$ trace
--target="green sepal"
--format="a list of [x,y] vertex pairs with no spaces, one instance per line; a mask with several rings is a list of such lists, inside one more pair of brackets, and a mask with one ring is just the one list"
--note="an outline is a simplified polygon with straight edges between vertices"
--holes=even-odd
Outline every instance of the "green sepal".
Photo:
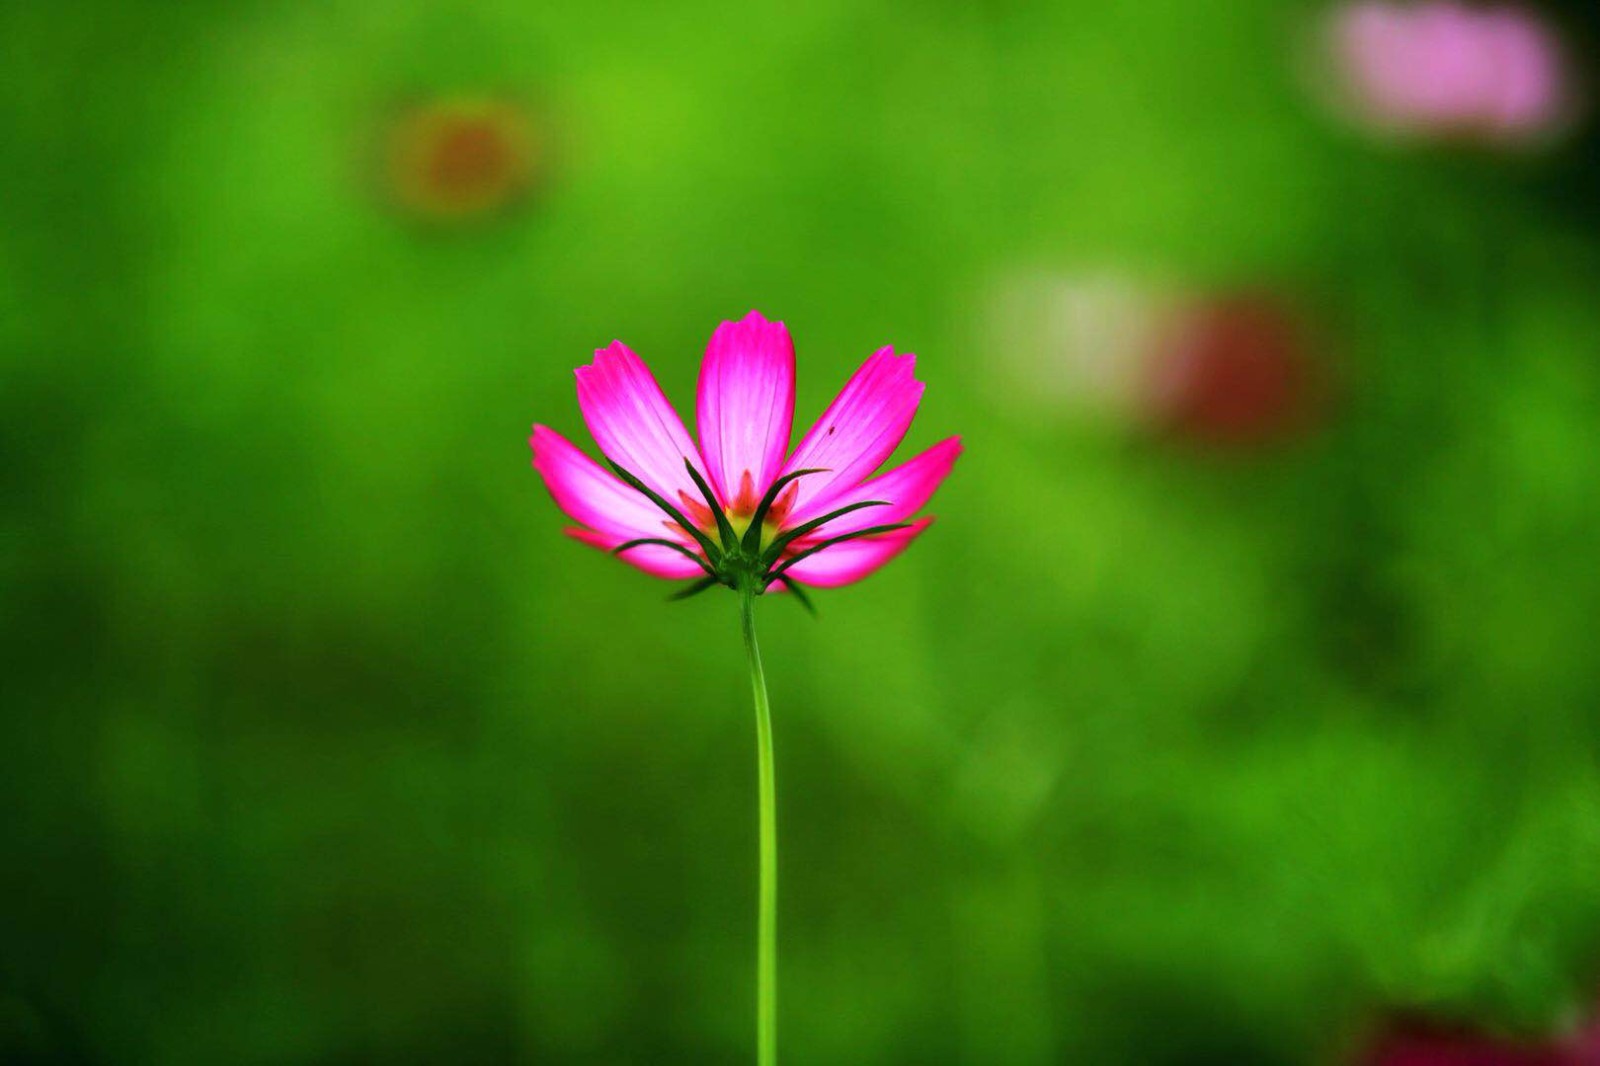
[[611,549],[611,553],[619,556],[623,553],[637,547],[647,545],[655,545],[669,548],[682,554],[693,561],[714,578],[715,573],[705,560],[680,543],[663,538],[648,537],[630,540]]
[[733,551],[738,545],[738,536],[733,529],[722,507],[708,484],[689,459],[685,457],[684,464],[686,469],[702,495],[714,516],[719,534],[722,538],[725,551]]
[[769,579],[781,578],[786,581],[785,572],[794,564],[825,549],[847,541],[878,535],[910,527],[913,523],[906,522],[866,528],[837,536],[813,545],[791,557],[769,571]]
[[827,472],[825,468],[809,468],[791,472],[775,479],[760,501],[752,517],[751,522],[745,533],[741,546],[749,555],[755,555],[759,552],[762,527],[770,510],[785,487],[801,477],[816,473]]
[[607,456],[606,462],[624,482],[645,496],[677,523],[697,541],[710,560],[715,563],[720,559],[722,552],[707,535],[691,522],[672,504],[648,487],[634,475]]
[[887,501],[862,501],[841,508],[786,531],[774,540],[768,547],[763,558],[764,565],[769,566],[778,559],[784,549],[792,542],[814,531],[827,523],[845,515],[864,508],[889,505]]
[[817,611],[809,596],[799,583],[788,577],[779,578],[798,603],[814,618],[817,616]]
[[690,598],[703,592],[719,583],[719,579],[714,575],[697,580],[689,585],[682,588],[673,593],[668,597],[668,601],[680,601]]

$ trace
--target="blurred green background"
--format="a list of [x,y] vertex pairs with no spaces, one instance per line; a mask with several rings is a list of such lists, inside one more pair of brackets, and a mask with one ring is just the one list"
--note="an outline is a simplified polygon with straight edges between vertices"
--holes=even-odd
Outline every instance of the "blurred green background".
[[[83,3],[0,10],[0,631],[7,654],[0,719],[0,1059],[37,1063],[744,1062],[753,1048],[754,730],[732,595],[665,604],[666,586],[565,538],[524,443],[536,419],[586,444],[570,371],[614,337],[638,350],[685,413],[709,331],[754,307],[789,323],[798,344],[800,427],[877,345],[916,351],[927,398],[902,454],[960,432],[968,452],[930,509],[941,518],[910,552],[859,587],[818,594],[818,622],[779,598],[759,605],[776,721],[781,826],[782,1043],[789,1063],[1332,1063],[1401,1009],[1527,1034],[1570,1026],[1600,994],[1600,437],[1600,241],[1592,138],[1517,157],[1374,144],[1329,116],[1298,57],[1314,6],[1279,2],[554,5],[522,2]],[[1218,450],[1046,412],[1001,374],[988,294],[1016,270],[1097,271],[1109,265],[1203,289],[1266,286],[1315,313],[1340,388],[1325,420],[1279,447]],[[405,104],[467,92],[518,100],[537,147],[525,196],[469,222],[417,220],[380,195],[371,146]]]

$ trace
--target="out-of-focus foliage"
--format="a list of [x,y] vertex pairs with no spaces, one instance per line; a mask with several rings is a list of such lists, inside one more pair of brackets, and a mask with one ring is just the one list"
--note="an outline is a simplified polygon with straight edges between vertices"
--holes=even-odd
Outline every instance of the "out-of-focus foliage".
[[[1530,1034],[1571,1025],[1600,990],[1600,490],[1600,262],[1590,141],[1529,155],[1372,145],[1327,113],[1300,59],[1317,7],[1276,3],[663,5],[417,2],[6,4],[0,26],[0,634],[7,652],[0,717],[0,1054],[35,1063],[738,1062],[751,1048],[755,849],[753,730],[730,596],[666,605],[667,587],[568,540],[527,459],[526,428],[536,418],[582,440],[570,369],[615,336],[640,352],[687,411],[700,351],[715,322],[757,307],[790,323],[799,345],[802,424],[875,346],[916,350],[928,394],[905,453],[961,431],[968,452],[931,509],[942,517],[907,555],[860,587],[818,596],[820,623],[780,600],[760,604],[777,724],[782,849],[782,1039],[797,1063],[1274,1063],[1339,1061],[1371,1026],[1402,1008]],[[995,278],[1112,267],[1201,290],[1270,286],[1316,321],[1337,387],[1328,417],[1294,441],[1226,451],[1043,411],[992,342]],[[409,106],[467,95],[519,107],[536,146],[523,198],[468,226],[414,217],[385,194],[388,126]]]

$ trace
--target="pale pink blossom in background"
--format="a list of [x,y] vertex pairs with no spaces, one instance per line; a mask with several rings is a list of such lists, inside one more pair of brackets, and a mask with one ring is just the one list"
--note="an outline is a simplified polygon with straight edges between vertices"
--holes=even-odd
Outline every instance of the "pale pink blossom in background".
[[1356,121],[1376,130],[1407,138],[1459,141],[1504,146],[1537,142],[1560,132],[1572,115],[1575,80],[1555,30],[1530,9],[1513,5],[1479,6],[1441,0],[1413,3],[1358,0],[1332,10],[1325,35],[1338,98]]

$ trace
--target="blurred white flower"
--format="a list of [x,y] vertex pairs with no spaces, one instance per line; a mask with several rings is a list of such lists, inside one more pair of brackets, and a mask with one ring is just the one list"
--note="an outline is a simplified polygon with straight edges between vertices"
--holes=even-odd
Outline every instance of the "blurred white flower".
[[1173,296],[1164,290],[1109,271],[1083,274],[1031,272],[1011,277],[997,287],[990,310],[991,332],[1003,374],[996,379],[1006,401],[1055,413],[1121,420],[1138,417],[1146,398],[1151,362],[1176,306]]

